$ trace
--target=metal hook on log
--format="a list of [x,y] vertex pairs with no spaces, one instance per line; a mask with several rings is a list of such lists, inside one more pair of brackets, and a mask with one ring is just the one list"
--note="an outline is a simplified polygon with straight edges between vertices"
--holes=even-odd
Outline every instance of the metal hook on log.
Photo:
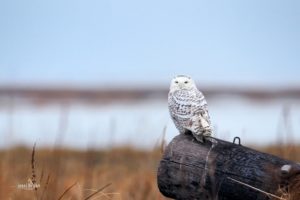
[[233,143],[234,144],[237,144],[235,143],[236,139],[238,141],[237,145],[240,145],[241,147],[241,141],[240,137],[236,136],[235,138],[234,136]]

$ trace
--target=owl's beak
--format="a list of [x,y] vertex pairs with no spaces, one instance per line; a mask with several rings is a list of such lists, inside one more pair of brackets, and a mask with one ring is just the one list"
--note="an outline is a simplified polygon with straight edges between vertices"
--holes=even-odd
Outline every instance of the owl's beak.
[[184,87],[184,83],[179,83],[178,85],[180,89],[183,89]]

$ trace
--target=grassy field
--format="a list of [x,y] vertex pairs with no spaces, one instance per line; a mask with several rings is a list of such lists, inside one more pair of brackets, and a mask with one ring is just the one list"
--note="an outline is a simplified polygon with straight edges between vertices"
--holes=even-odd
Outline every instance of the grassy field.
[[[109,150],[92,150],[82,151],[63,149],[41,149],[37,147],[35,151],[31,149],[23,147],[15,147],[15,148],[3,151],[0,154],[1,159],[0,180],[0,199],[107,199],[140,200],[167,199],[158,192],[156,181],[156,171],[158,163],[162,154],[160,148],[150,151],[143,151],[134,149],[130,147],[117,148]],[[300,161],[300,146],[290,145],[278,145],[261,148],[255,148],[262,151],[280,156],[284,158],[296,161]],[[22,186],[31,182],[36,183],[37,188],[32,190]]]
[[[96,151],[92,150],[84,151],[80,151],[61,149],[50,150],[48,149],[36,149],[34,159],[32,161],[32,150],[27,148],[20,147],[1,152],[0,199],[59,199],[63,195],[62,199],[86,199],[90,194],[96,193],[91,199],[133,199],[165,199],[159,192],[156,185],[156,168],[161,155],[160,150],[154,150],[150,152],[136,150],[126,147],[104,151]],[[35,179],[37,184],[37,190],[28,190],[20,187],[28,182],[28,179],[32,180]],[[108,184],[112,184],[102,191],[94,193]],[[34,171],[35,177],[32,177],[32,163],[34,163]]]

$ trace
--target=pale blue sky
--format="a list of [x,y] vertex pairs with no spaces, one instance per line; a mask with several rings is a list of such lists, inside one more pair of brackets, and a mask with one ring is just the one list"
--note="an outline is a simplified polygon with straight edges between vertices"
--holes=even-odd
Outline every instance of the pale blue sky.
[[300,85],[300,1],[276,0],[259,0],[243,1],[239,0],[211,1],[153,0],[149,1],[133,0],[94,0],[82,1],[70,0],[66,1],[58,0],[45,1],[37,0],[0,0],[0,84],[37,84],[100,85],[107,83],[113,83],[117,85],[148,84],[166,84],[174,74],[190,74],[199,82],[208,85],[262,85],[275,86]]

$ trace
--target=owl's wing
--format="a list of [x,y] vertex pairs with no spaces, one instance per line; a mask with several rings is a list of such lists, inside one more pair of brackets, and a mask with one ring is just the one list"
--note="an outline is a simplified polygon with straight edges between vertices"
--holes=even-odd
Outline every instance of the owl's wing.
[[202,122],[202,124],[201,122],[202,127],[211,127],[211,122],[209,113],[208,108],[208,106],[206,100],[204,96],[201,92],[197,90],[195,93],[195,97],[192,106],[192,111],[194,114],[195,115],[201,116]]

